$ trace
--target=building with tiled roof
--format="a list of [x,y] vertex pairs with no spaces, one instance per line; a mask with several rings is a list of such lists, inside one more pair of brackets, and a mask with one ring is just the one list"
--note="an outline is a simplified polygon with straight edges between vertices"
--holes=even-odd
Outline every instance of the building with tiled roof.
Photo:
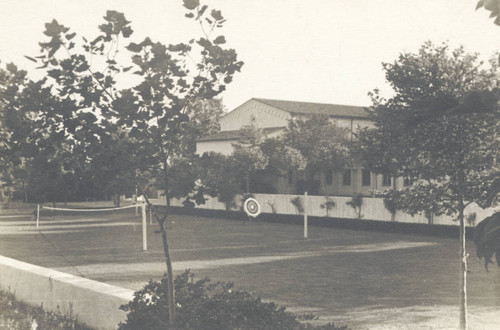
[[[204,137],[197,141],[197,153],[216,152],[229,156],[233,151],[233,144],[237,142],[239,137],[239,129],[251,123],[261,128],[264,135],[268,138],[280,136],[293,118],[306,118],[313,115],[326,115],[339,126],[348,128],[351,134],[355,133],[359,128],[373,125],[366,107],[344,105],[304,102],[252,98],[221,118],[220,123],[221,130],[219,133]],[[326,195],[351,195],[359,193],[367,193],[372,190],[379,190],[384,186],[388,184],[387,180],[372,173],[367,172],[360,167],[346,171],[339,169],[326,169],[319,179],[322,183],[321,192]],[[277,184],[277,193],[297,193],[296,184],[297,178],[290,175],[288,178],[282,178]]]
[[327,115],[340,126],[349,128],[353,133],[359,125],[361,127],[370,125],[368,113],[365,107],[330,104],[276,100],[257,98],[252,98],[221,118],[220,122],[221,132],[198,140],[197,145],[197,153],[202,154],[206,152],[213,151],[228,155],[232,153],[232,144],[236,142],[238,138],[238,130],[243,126],[248,125],[252,122],[259,127],[264,129],[263,132],[267,137],[272,137],[279,136],[288,125],[289,120],[295,117],[306,117],[312,115]]

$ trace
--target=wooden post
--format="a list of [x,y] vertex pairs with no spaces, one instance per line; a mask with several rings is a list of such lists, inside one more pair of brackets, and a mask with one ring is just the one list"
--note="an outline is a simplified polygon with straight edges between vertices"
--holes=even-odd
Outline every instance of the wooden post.
[[144,201],[141,206],[142,206],[142,210],[141,208],[142,214],[142,229],[143,247],[143,251],[147,251],[147,219],[146,204]]
[[308,201],[307,195],[308,196],[307,190],[304,194],[304,238],[308,238]]

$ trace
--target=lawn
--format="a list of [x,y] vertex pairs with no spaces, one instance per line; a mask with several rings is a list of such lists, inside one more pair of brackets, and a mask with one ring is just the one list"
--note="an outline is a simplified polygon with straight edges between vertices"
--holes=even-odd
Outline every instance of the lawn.
[[[291,311],[317,313],[322,321],[333,321],[337,324],[347,324],[354,329],[412,328],[418,324],[423,329],[444,328],[454,329],[458,323],[459,263],[458,257],[459,239],[396,233],[373,232],[332,227],[310,226],[308,239],[304,239],[302,227],[292,224],[265,222],[244,224],[239,220],[183,215],[174,215],[169,219],[168,232],[174,269],[177,274],[188,268],[198,277],[234,282],[238,288],[250,291],[264,298],[288,306]],[[41,217],[41,234],[28,227],[29,219],[15,218],[0,218],[0,254],[24,261],[132,289],[138,289],[149,279],[159,279],[165,270],[160,235],[154,233],[155,225],[148,225],[148,251],[142,251],[140,219],[129,212],[110,215],[97,215],[53,216],[46,214]],[[500,271],[495,265],[488,274],[473,256],[475,252],[471,242],[467,242],[471,257],[469,261],[468,287],[471,329],[494,329],[499,319],[493,319],[493,312],[500,309]]]

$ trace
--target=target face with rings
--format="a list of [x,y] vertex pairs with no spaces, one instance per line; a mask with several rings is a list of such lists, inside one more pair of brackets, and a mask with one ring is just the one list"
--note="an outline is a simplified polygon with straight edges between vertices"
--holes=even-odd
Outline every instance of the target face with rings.
[[248,198],[244,203],[244,210],[248,216],[252,217],[256,217],[261,213],[261,209],[260,205],[257,200],[256,200],[253,198]]

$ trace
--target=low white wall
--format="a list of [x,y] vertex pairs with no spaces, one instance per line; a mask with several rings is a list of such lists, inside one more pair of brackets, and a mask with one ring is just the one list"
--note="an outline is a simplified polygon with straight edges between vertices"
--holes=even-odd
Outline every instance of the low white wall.
[[43,305],[44,310],[51,311],[64,315],[74,317],[80,322],[97,329],[117,329],[119,323],[126,320],[126,313],[118,308],[133,299],[133,291],[99,282],[79,277],[19,261],[11,258],[0,256],[0,289],[13,293],[17,299],[33,305]]
[[[352,219],[357,219],[354,209],[345,203],[351,200],[351,197],[328,196],[307,196],[307,214],[313,216]],[[255,198],[259,201],[264,213],[291,214],[299,214],[296,208],[290,201],[299,196],[304,201],[304,195],[258,194],[254,194]],[[366,220],[387,221],[391,221],[391,214],[385,207],[382,198],[368,197],[363,197],[361,212],[361,218]],[[428,219],[422,214],[418,214],[413,216],[397,210],[395,218],[395,222],[408,223],[419,223],[428,224]],[[465,215],[476,213],[476,224],[486,217],[493,213],[494,209],[483,209],[473,203],[465,209]],[[206,204],[198,205],[195,208],[217,210],[225,210],[225,204],[214,198],[207,196]],[[445,215],[434,216],[433,224],[438,225],[458,225],[458,221],[454,221],[454,217]],[[335,202],[335,206],[327,212],[326,207],[320,207],[328,200]],[[183,207],[182,203],[183,199],[171,199],[171,205]],[[241,206],[241,195],[235,198],[237,206],[232,210],[239,210]],[[472,224],[465,223],[470,227]]]

